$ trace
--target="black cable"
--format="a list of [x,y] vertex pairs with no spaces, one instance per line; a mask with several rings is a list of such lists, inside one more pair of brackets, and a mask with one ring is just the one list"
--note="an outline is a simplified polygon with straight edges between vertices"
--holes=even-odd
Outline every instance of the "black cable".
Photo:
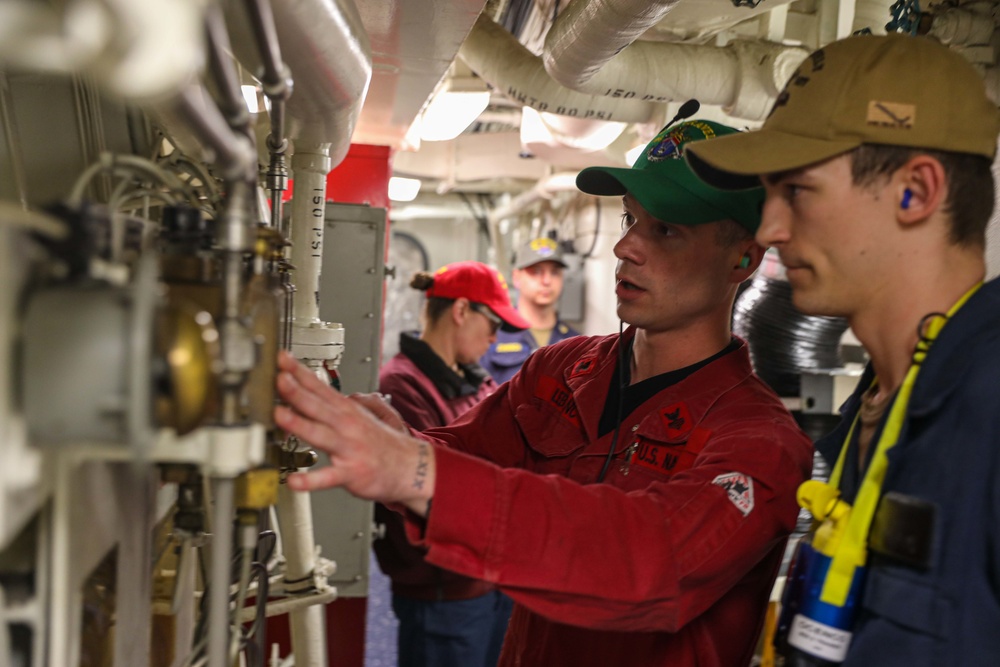
[[255,560],[265,564],[269,563],[275,549],[277,540],[276,534],[272,529],[264,530],[259,533],[256,555]]
[[267,650],[266,635],[266,605],[269,598],[269,575],[265,565],[259,562],[254,562],[251,566],[257,581],[256,611],[254,621],[246,635],[247,640],[248,666],[253,667],[266,667],[266,654]]
[[[198,621],[194,632],[192,636],[192,648],[198,645],[200,640],[204,639],[204,633],[207,628],[207,606],[209,594],[210,583],[206,583],[203,589],[201,598],[199,601],[199,606]],[[208,568],[205,562],[205,550],[201,548],[197,548],[200,569],[203,582],[209,582],[208,572]]]
[[603,481],[614,455],[619,435],[622,417],[625,390],[624,381],[624,372],[623,367],[625,362],[624,353],[624,345],[622,338],[624,323],[620,319],[618,349],[618,356],[617,379],[619,386],[619,392],[617,406],[615,427],[608,454],[601,471],[597,479],[598,484]]

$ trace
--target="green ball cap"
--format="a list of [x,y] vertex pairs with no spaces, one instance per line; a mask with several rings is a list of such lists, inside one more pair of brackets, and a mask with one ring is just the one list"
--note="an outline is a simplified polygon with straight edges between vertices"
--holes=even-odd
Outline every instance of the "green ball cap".
[[687,146],[692,143],[739,132],[735,129],[712,121],[693,120],[666,127],[650,142],[631,168],[591,167],[579,172],[576,181],[577,186],[583,193],[606,196],[622,196],[629,192],[654,218],[668,223],[683,225],[697,225],[728,219],[732,219],[753,233],[759,227],[765,191],[760,187],[736,191],[721,190],[707,184],[698,178],[684,159]]

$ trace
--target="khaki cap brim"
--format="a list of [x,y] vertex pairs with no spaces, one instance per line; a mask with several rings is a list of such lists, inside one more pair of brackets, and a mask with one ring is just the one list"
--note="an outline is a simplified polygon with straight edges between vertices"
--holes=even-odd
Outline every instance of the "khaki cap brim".
[[863,143],[861,139],[834,141],[805,137],[774,130],[763,129],[755,132],[734,134],[690,145],[686,152],[686,158],[693,171],[702,179],[714,187],[727,190],[740,190],[760,185],[758,176],[797,169],[821,162],[854,149]]

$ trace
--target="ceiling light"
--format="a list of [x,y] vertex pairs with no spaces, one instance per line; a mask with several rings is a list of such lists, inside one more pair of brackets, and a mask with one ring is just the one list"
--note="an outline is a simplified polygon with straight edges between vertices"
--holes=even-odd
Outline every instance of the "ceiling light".
[[605,149],[620,136],[626,127],[627,123],[570,117],[538,111],[525,105],[522,109],[522,119],[520,131],[522,145],[527,146],[536,143],[552,146],[558,145],[587,152],[592,152]]
[[522,109],[522,118],[519,130],[522,145],[529,145],[536,142],[545,143],[552,143],[552,134],[545,125],[537,111],[525,105]]
[[443,91],[436,94],[423,112],[420,133],[421,139],[425,141],[447,141],[455,138],[464,131],[488,106],[490,98],[490,91],[469,92]]
[[388,195],[390,200],[403,202],[412,201],[416,198],[422,182],[418,179],[398,177],[390,177],[388,185]]

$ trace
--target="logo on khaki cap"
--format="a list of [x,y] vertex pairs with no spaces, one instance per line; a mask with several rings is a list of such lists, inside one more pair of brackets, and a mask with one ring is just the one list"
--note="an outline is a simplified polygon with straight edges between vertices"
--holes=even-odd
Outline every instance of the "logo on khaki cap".
[[856,36],[833,42],[810,55],[790,78],[761,130],[691,145],[686,156],[694,171],[711,184],[730,189],[750,186],[757,175],[799,168],[834,157],[866,143],[975,154],[992,159],[995,153],[1000,117],[996,104],[987,97],[982,77],[960,54],[929,38],[894,34],[882,36]]
[[879,101],[871,100],[868,107],[867,121],[868,125],[909,129],[914,127],[914,121],[916,113],[916,107],[912,104],[903,104],[886,101]]

